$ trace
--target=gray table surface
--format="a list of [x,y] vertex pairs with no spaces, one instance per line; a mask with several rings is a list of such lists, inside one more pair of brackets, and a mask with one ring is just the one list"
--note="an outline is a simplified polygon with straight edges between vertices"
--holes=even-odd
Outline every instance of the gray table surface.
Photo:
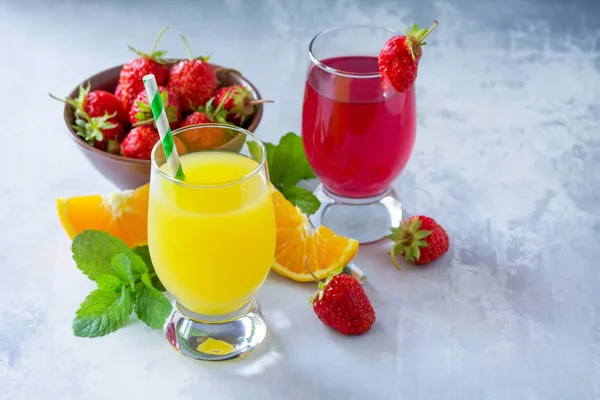
[[[600,3],[575,1],[374,1],[281,1],[93,2],[89,1],[0,2],[0,55],[2,147],[0,189],[0,389],[1,399],[306,399],[600,400],[600,206]],[[186,54],[177,34],[186,33],[196,53],[212,53],[214,62],[242,70],[274,104],[268,106],[257,134],[269,142],[289,131],[299,132],[307,46],[311,37],[323,28],[349,23],[371,23],[400,28],[415,21],[428,25],[435,17],[441,24],[426,47],[417,82],[418,135],[412,159],[395,184],[408,214],[421,213],[434,216],[449,230],[452,249],[442,260],[427,268],[395,270],[386,255],[388,242],[361,247],[357,261],[369,274],[368,293],[377,311],[378,322],[366,336],[346,339],[323,327],[306,303],[313,288],[271,276],[258,295],[271,328],[267,344],[253,356],[239,362],[214,365],[190,361],[172,350],[160,334],[134,320],[114,334],[98,339],[74,338],[70,326],[74,311],[93,286],[73,265],[69,241],[57,220],[55,197],[114,191],[114,187],[93,170],[67,136],[61,117],[62,107],[46,94],[66,95],[79,81],[100,70],[129,60],[126,42],[146,50],[161,25],[172,27],[162,43],[175,57]]]

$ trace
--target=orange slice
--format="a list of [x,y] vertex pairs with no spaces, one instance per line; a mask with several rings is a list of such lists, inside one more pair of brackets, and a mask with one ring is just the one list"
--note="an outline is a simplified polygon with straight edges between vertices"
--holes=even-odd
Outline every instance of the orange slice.
[[295,281],[304,282],[314,281],[306,266],[306,260],[317,278],[322,279],[326,278],[330,272],[347,265],[357,254],[359,245],[358,241],[338,235],[325,226],[321,226],[317,229],[313,228],[307,216],[291,203],[276,189],[272,187],[276,221],[276,249],[275,258],[272,264],[272,269],[282,275]]
[[128,190],[110,194],[104,197],[98,195],[82,196],[57,199],[57,208],[61,223],[71,239],[84,230],[101,230],[119,238],[131,247],[147,244],[147,226],[149,183],[134,190]]

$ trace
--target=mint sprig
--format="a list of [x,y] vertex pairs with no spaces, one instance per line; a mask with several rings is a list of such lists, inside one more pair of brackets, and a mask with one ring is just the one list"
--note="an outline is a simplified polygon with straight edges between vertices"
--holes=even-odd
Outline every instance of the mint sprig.
[[111,267],[117,276],[124,285],[129,285],[133,291],[136,280],[133,273],[132,264],[130,259],[126,254],[120,253],[114,256],[111,260]]
[[289,132],[281,138],[278,145],[270,143],[265,143],[265,147],[267,152],[267,162],[271,182],[284,196],[288,200],[293,204],[297,206],[305,213],[310,215],[316,212],[320,206],[320,202],[310,191],[296,185],[302,180],[313,179],[316,177],[307,160],[301,138],[293,132]]
[[92,280],[95,280],[98,275],[107,274],[118,276],[111,266],[112,258],[117,254],[122,253],[130,259],[132,270],[139,276],[142,272],[146,272],[147,268],[143,260],[139,257],[121,240],[103,231],[92,230],[88,230],[75,237],[72,244],[73,257],[79,269]]
[[153,287],[159,291],[162,292],[166,291],[165,287],[161,283],[154,269],[149,252],[148,246],[137,246],[133,250],[136,254],[141,257],[145,264],[147,268],[148,276],[149,277]]
[[142,281],[138,283],[136,287],[136,301],[134,307],[137,316],[149,326],[155,329],[161,328],[166,318],[170,313],[172,309],[171,303],[166,299],[164,295],[154,288],[147,274],[142,277]]
[[133,297],[131,289],[127,286],[122,285],[119,292],[109,292],[99,289],[90,293],[80,307],[73,322],[72,328],[75,335],[83,337],[92,337],[103,336],[116,330],[124,324],[131,314],[133,306]]
[[96,276],[96,282],[98,286],[98,289],[109,292],[115,292],[121,288],[123,284],[121,280],[115,276],[111,275],[104,274]]
[[133,251],[123,241],[103,231],[87,230],[74,237],[72,247],[73,257],[79,269],[98,285],[99,287],[88,295],[77,312],[72,327],[75,336],[88,337],[103,336],[120,328],[127,321],[134,309],[138,318],[154,329],[160,328],[172,310],[169,300],[161,293],[164,289],[154,270],[147,246],[136,247]]

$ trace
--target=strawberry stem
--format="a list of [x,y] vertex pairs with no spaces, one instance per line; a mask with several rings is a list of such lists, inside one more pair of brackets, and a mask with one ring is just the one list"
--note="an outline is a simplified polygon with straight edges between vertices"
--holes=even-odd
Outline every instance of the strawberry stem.
[[189,60],[193,60],[193,56],[192,55],[191,49],[187,40],[184,35],[180,35],[183,41],[184,41],[184,45],[185,45]]
[[274,101],[272,100],[254,100],[247,103],[250,105],[255,105],[265,103],[274,103]]
[[90,117],[84,109],[82,103],[75,101],[75,100],[68,97],[64,100],[57,97],[50,93],[49,94],[50,97],[61,102],[69,105],[73,107],[77,117],[77,114],[81,114],[81,115],[85,120],[89,122],[91,119]]
[[305,260],[305,264],[307,269],[309,273],[317,283],[321,283],[321,280],[318,278],[316,276],[312,271],[310,268],[308,261],[308,256]]
[[395,251],[396,247],[400,244],[400,242],[396,242],[392,247],[389,253],[390,256],[396,268],[400,271],[401,267],[397,261],[396,254],[395,256]]
[[221,100],[214,112],[215,115],[218,115],[219,113],[223,108],[225,103],[229,96],[231,92],[232,91],[227,91]]
[[155,51],[158,44],[161,38],[165,32],[168,28],[168,26],[164,26],[159,32],[155,39],[151,48],[150,52],[151,56]]
[[71,104],[68,101],[61,99],[57,97],[50,93],[49,92],[49,96],[54,99],[67,104]]
[[436,20],[434,20],[434,25],[421,36],[418,39],[419,42],[423,42],[423,41],[438,25],[438,21]]

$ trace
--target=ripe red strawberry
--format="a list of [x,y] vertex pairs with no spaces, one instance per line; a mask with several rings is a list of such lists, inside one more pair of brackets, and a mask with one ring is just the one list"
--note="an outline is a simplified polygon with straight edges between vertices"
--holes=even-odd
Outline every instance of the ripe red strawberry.
[[193,58],[187,40],[182,36],[190,59],[179,62],[172,67],[169,74],[168,83],[169,88],[173,89],[179,96],[184,113],[192,112],[205,104],[214,95],[218,84],[216,75],[211,66],[207,62],[209,57],[201,57]]
[[121,85],[120,97],[126,110],[130,109],[135,99],[140,92],[144,90],[144,85],[142,79],[146,74],[154,74],[158,85],[165,85],[168,75],[168,68],[165,61],[161,58],[166,54],[166,51],[155,51],[156,47],[163,34],[167,29],[167,27],[163,27],[157,36],[149,53],[141,52],[129,46],[130,49],[140,56],[130,61],[123,66],[120,73],[119,85]]
[[125,157],[139,159],[149,160],[151,157],[151,152],[156,142],[160,140],[160,137],[157,131],[149,125],[134,127],[128,134],[122,142],[121,145],[121,155]]
[[76,101],[82,104],[84,111],[91,117],[100,117],[106,114],[116,114],[113,119],[125,127],[129,127],[129,119],[121,101],[113,94],[107,91],[99,90],[89,91],[90,85],[88,84],[87,88],[80,87],[79,97]]
[[326,325],[336,330],[345,335],[359,335],[367,332],[376,321],[375,312],[363,288],[355,278],[349,275],[343,274],[339,274],[341,270],[329,277],[325,283],[319,281],[319,290],[312,299],[313,310],[321,321]]
[[92,117],[88,119],[77,118],[76,123],[73,127],[78,135],[82,137],[90,145],[104,151],[110,150],[114,152],[116,147],[125,137],[126,133],[124,127],[120,124],[111,119],[112,115],[105,115],[98,117]]
[[82,137],[88,144],[104,151],[114,152],[116,147],[124,138],[126,134],[125,127],[129,125],[129,119],[123,119],[124,112],[122,104],[117,97],[106,91],[100,90],[89,92],[90,86],[85,87],[81,86],[78,97],[74,99],[68,97],[64,100],[58,98],[50,94],[51,97],[72,106],[74,110],[75,124],[72,126],[78,135]]
[[216,122],[217,123],[227,124],[230,123],[226,120],[227,112],[224,108],[224,105],[230,94],[226,94],[216,108],[214,108],[214,104],[216,97],[212,97],[206,104],[206,105],[198,108],[198,110],[187,116],[181,124],[182,127],[190,125],[208,123]]
[[124,86],[121,87],[120,95],[119,97],[125,109],[130,109],[133,104],[135,100],[135,99],[140,92],[139,88],[131,86],[122,87]]
[[412,263],[420,265],[434,261],[449,250],[449,238],[445,230],[434,219],[424,216],[414,216],[404,220],[398,228],[391,228],[392,234],[385,237],[395,242],[390,251],[390,255],[396,267],[400,270],[400,266],[396,259],[396,255],[400,255],[404,256],[406,261]]
[[200,124],[210,123],[214,122],[204,113],[199,111],[196,111],[186,117],[181,124],[181,127]]
[[226,120],[236,125],[242,126],[248,117],[254,114],[256,110],[256,105],[260,103],[273,102],[270,100],[255,100],[250,90],[240,85],[236,85],[219,88],[214,97],[214,103],[218,104],[223,103],[223,107],[227,112]]
[[417,76],[418,66],[422,53],[421,46],[426,44],[423,40],[437,27],[438,22],[434,20],[434,24],[429,30],[419,29],[416,23],[412,28],[407,29],[406,35],[395,36],[389,39],[381,50],[378,57],[379,69],[383,79],[382,83],[384,91],[389,89],[388,82],[397,92],[404,92],[410,89],[414,82]]
[[122,89],[123,88],[121,84],[117,84],[116,88],[115,89],[114,94],[117,98],[121,99],[121,95]]
[[[154,123],[154,119],[152,113],[148,100],[146,91],[144,90],[138,94],[129,112],[129,120],[133,125],[138,126]],[[170,89],[160,86],[159,86],[162,102],[165,109],[170,126],[172,130],[176,129],[180,126],[182,113],[179,99],[175,93]]]
[[49,95],[55,99],[68,104],[74,108],[75,116],[88,122],[95,117],[102,117],[106,115],[110,115],[109,120],[120,124],[125,127],[129,127],[129,118],[120,100],[112,93],[102,90],[97,90],[91,91],[89,82],[85,88],[82,84],[79,89],[78,97],[74,99],[68,97],[64,100],[58,98],[52,95]]

